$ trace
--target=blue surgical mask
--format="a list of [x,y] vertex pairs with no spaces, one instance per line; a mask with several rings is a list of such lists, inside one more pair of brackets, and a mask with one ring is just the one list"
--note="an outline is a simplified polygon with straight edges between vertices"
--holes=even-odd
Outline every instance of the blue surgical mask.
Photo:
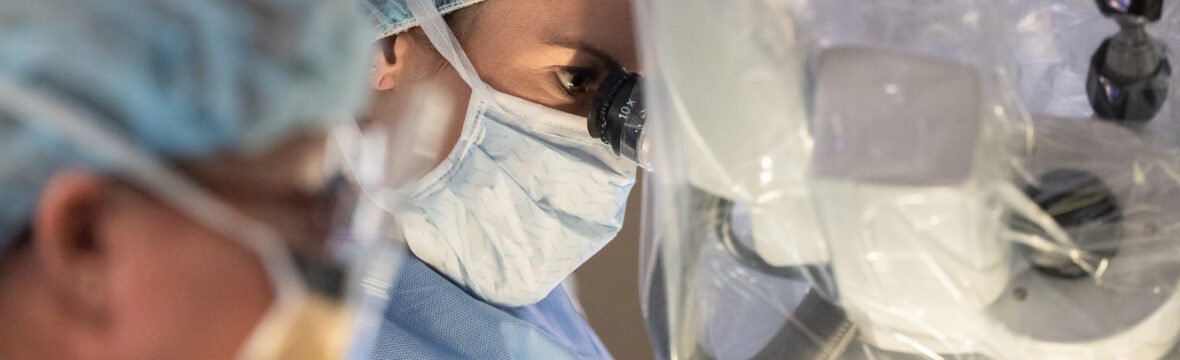
[[634,183],[635,165],[615,154],[609,146],[587,135],[584,119],[498,92],[482,82],[433,4],[426,0],[409,0],[408,5],[439,52],[450,62],[473,89],[461,137],[452,152],[438,167],[407,188],[412,206],[397,215],[405,238],[414,254],[474,295],[492,303],[509,306],[527,305],[539,301],[593,254],[599,250],[621,229],[626,199]]

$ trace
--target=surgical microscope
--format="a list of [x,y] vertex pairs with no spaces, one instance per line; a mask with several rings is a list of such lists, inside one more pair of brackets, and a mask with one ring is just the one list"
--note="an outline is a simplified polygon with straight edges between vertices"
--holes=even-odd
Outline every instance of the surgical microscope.
[[[986,68],[1005,60],[970,62],[958,54],[944,55],[945,43],[896,49],[866,41],[831,41],[838,36],[803,38],[807,33],[842,34],[843,28],[874,25],[825,21],[818,1],[743,1],[724,11],[710,0],[647,1],[638,8],[650,23],[643,52],[653,69],[640,96],[639,76],[622,72],[612,75],[587,123],[591,133],[633,160],[640,149],[655,170],[648,186],[659,186],[645,203],[656,255],[649,256],[645,305],[652,342],[661,357],[683,359],[1010,359],[1154,359],[1175,357],[1180,321],[1180,150],[1154,140],[1150,123],[1171,115],[1168,100],[1171,73],[1167,45],[1147,29],[1166,14],[1163,0],[1095,0],[1090,8],[1118,25],[1118,31],[1101,42],[1091,56],[1083,93],[1094,113],[1089,118],[1027,112],[1004,78],[1013,74]],[[947,22],[926,24],[919,28],[953,40],[953,25],[979,30],[981,21],[1007,14],[1002,5],[965,0],[940,2],[897,0],[895,10],[911,6],[946,7]],[[739,23],[744,16],[759,26],[719,35],[713,26]],[[881,29],[851,29],[843,33],[911,30],[903,25]],[[645,129],[648,105],[659,130]],[[643,117],[632,117],[618,109],[638,106]],[[677,44],[686,37],[719,46]],[[892,17],[881,21],[891,25],[907,21]]]

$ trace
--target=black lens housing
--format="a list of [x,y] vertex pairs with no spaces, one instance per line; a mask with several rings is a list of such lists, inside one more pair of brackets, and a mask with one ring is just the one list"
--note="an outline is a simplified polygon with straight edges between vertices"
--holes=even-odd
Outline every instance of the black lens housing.
[[617,67],[607,75],[597,91],[593,105],[587,119],[587,128],[590,135],[611,146],[615,153],[636,161],[638,144],[646,118],[646,109],[640,84],[641,76]]

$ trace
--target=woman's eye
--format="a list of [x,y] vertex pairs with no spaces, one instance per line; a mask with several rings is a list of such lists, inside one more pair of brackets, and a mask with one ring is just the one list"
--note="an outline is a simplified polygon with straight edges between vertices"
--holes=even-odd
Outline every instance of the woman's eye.
[[562,89],[569,95],[574,96],[588,92],[593,86],[596,79],[596,75],[594,71],[589,69],[569,67],[562,67],[557,70],[556,74],[558,82]]

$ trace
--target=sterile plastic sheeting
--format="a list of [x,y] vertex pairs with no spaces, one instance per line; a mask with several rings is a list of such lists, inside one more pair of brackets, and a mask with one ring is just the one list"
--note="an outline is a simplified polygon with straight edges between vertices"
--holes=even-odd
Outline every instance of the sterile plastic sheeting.
[[[1180,120],[1172,117],[1169,104],[1144,128],[1128,128],[1092,118],[1084,86],[1090,58],[1100,42],[1118,29],[1090,0],[880,0],[644,0],[637,3],[641,53],[648,82],[653,173],[646,177],[641,275],[643,309],[655,354],[662,359],[1135,359],[1170,358],[1180,333],[1180,200]],[[1168,1],[1163,20],[1147,30],[1173,47],[1180,45],[1174,3]]]
[[381,358],[385,340],[382,331],[387,322],[384,316],[389,309],[402,307],[397,302],[406,300],[405,289],[421,286],[402,283],[414,274],[403,274],[403,269],[411,272],[418,266],[406,260],[410,253],[401,235],[395,214],[410,205],[403,185],[428,172],[435,164],[438,153],[443,149],[454,98],[435,84],[429,83],[417,87],[412,94],[413,99],[393,113],[396,117],[380,122],[345,123],[332,129],[326,158],[326,167],[340,173],[356,193],[343,215],[349,226],[335,231],[354,242],[354,246],[335,249],[337,254],[355,265],[350,269],[356,278],[346,290],[355,303],[357,317],[353,325],[348,351],[344,358],[351,359]]

